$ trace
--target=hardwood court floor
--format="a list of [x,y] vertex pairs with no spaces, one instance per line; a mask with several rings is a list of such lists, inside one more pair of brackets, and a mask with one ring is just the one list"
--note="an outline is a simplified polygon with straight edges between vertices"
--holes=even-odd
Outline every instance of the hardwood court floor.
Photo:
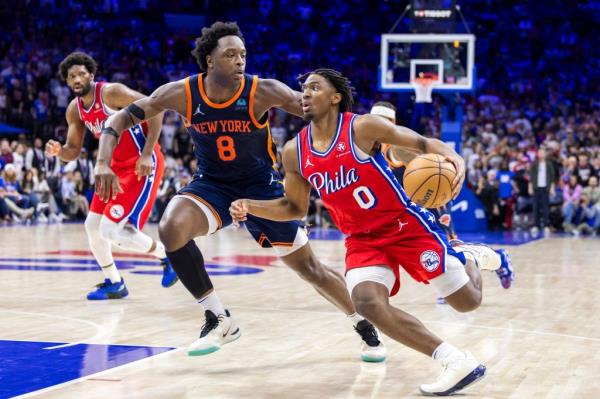
[[[436,379],[439,369],[434,361],[387,338],[388,358],[385,364],[364,364],[359,359],[360,342],[347,319],[274,258],[269,250],[259,250],[245,231],[229,229],[199,241],[214,275],[213,281],[223,302],[231,311],[241,329],[242,338],[205,357],[188,357],[184,348],[198,336],[203,319],[202,310],[180,284],[166,290],[160,286],[160,275],[136,273],[159,271],[158,265],[135,264],[122,272],[131,294],[124,300],[92,302],[84,300],[87,292],[102,279],[99,271],[74,271],[83,258],[83,270],[90,268],[88,251],[83,225],[52,225],[48,226],[0,228],[0,340],[172,347],[177,349],[27,395],[39,398],[402,398],[419,397],[418,385]],[[549,238],[510,248],[518,276],[514,288],[504,291],[493,273],[484,273],[484,305],[471,314],[458,314],[445,305],[436,305],[434,289],[416,284],[403,274],[403,288],[391,302],[421,319],[429,328],[458,347],[469,350],[489,368],[486,378],[463,392],[466,398],[600,398],[600,239]],[[314,249],[324,262],[342,271],[343,247],[342,241],[312,241]],[[79,366],[83,369],[107,363],[107,350],[88,350]],[[3,362],[0,357],[0,393],[3,374],[23,365]],[[53,366],[54,371],[69,368],[58,360]],[[156,237],[156,226],[148,226],[145,231]],[[10,389],[5,387],[5,395],[12,396]],[[32,377],[24,372],[23,379]]]

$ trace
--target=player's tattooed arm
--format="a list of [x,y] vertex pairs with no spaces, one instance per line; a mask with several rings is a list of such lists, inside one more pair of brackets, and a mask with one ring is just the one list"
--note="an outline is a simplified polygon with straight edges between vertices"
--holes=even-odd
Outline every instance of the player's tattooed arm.
[[282,155],[283,164],[286,171],[284,183],[285,193],[284,197],[274,200],[257,200],[243,199],[235,201],[231,204],[230,212],[234,221],[238,223],[246,220],[247,214],[251,214],[266,219],[278,221],[287,221],[301,219],[307,214],[309,205],[311,187],[309,183],[300,173],[297,152],[297,140],[289,140],[284,147]]
[[280,108],[287,112],[300,117],[303,115],[301,103],[302,94],[292,89],[280,81],[272,79],[260,79],[256,91],[254,101],[254,114],[257,119],[263,116],[265,112],[272,108]]

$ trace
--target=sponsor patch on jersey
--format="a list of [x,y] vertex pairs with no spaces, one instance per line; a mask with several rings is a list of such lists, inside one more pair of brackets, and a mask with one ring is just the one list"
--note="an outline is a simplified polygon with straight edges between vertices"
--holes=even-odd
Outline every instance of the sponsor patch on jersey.
[[118,219],[122,218],[124,214],[124,210],[123,206],[116,204],[111,207],[109,212],[110,212],[111,217],[115,218],[113,219]]
[[339,152],[343,152],[346,148],[346,147],[345,143],[341,142],[336,146],[338,147],[336,147]]
[[427,271],[432,272],[436,270],[440,265],[440,258],[436,251],[431,250],[427,250],[422,252],[420,256],[420,263]]

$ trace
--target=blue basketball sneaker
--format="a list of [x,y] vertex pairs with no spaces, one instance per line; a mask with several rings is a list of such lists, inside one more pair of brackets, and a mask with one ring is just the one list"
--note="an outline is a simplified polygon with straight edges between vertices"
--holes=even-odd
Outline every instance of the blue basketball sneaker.
[[127,286],[126,288],[123,278],[121,278],[121,281],[117,283],[112,283],[108,278],[102,283],[96,285],[97,289],[87,294],[87,300],[97,300],[118,299],[126,297],[128,294]]
[[168,258],[161,259],[161,264],[163,267],[163,274],[162,278],[161,283],[163,287],[167,288],[173,285],[178,281],[178,277],[176,273],[172,267]]
[[500,280],[500,282],[503,288],[506,289],[510,288],[515,277],[515,273],[512,267],[512,263],[511,258],[507,251],[503,249],[501,249],[494,251],[501,257],[501,263],[500,267],[496,271],[496,272]]

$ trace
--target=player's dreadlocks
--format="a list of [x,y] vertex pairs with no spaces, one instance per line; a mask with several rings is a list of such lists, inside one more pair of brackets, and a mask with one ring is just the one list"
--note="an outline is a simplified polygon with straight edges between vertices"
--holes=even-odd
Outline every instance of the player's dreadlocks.
[[244,39],[240,29],[236,22],[225,22],[217,21],[210,26],[202,29],[202,36],[195,40],[196,47],[191,53],[202,70],[207,70],[207,62],[206,57],[217,47],[219,38],[226,36],[238,36],[244,43]]
[[335,70],[327,68],[319,68],[315,70],[301,75],[297,79],[301,84],[312,74],[317,74],[325,78],[335,88],[337,92],[341,94],[342,98],[341,102],[339,104],[339,108],[341,112],[351,112],[354,101],[353,96],[355,89],[351,84],[350,80],[339,72]]

